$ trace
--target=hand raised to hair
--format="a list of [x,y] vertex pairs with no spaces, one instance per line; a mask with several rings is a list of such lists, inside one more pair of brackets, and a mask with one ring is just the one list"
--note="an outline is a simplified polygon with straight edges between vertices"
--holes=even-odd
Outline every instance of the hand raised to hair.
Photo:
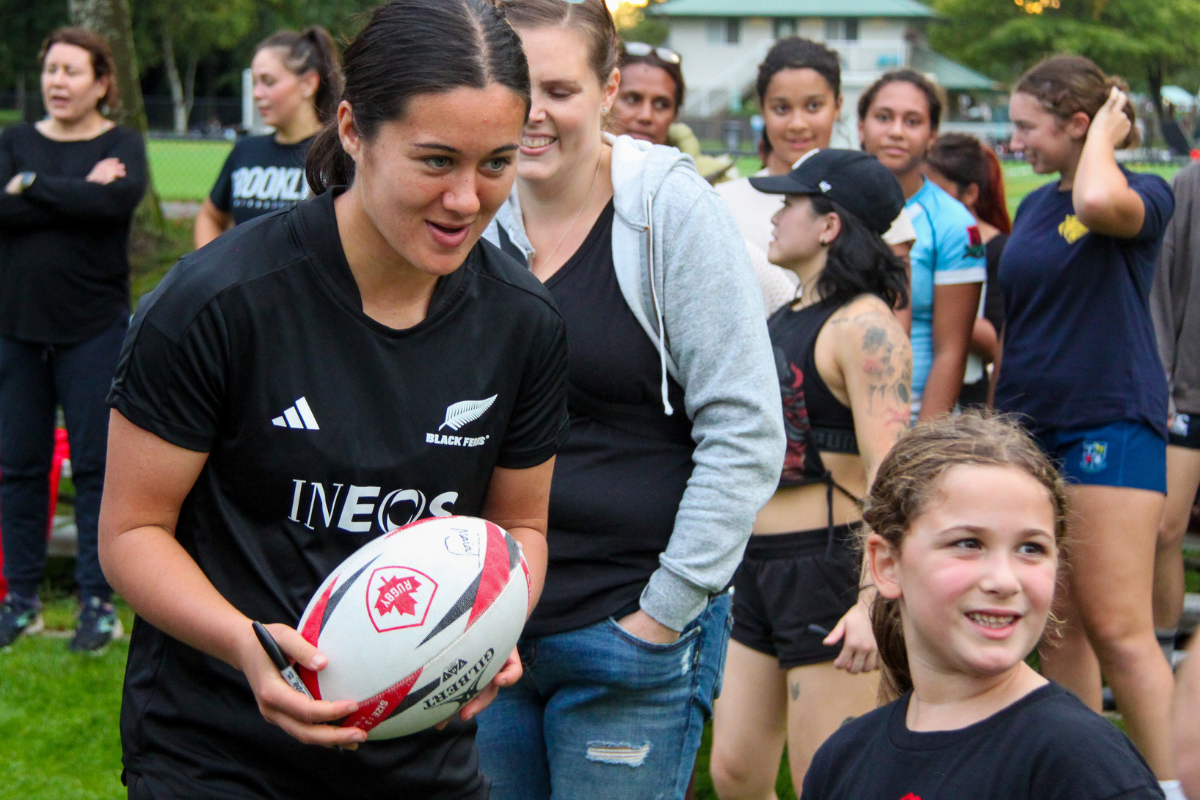
[[106,185],[118,179],[126,177],[126,167],[117,157],[110,157],[97,162],[87,176],[85,181]]
[[1121,145],[1129,134],[1132,126],[1131,120],[1125,112],[1125,106],[1129,101],[1127,95],[1114,85],[1106,102],[1097,113],[1091,123],[1088,133],[1088,140],[1095,136],[1100,137],[1115,149]]

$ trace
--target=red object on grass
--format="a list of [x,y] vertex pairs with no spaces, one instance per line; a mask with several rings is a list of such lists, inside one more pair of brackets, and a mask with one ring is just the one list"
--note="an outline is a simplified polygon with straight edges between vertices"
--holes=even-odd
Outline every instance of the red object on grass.
[[[53,530],[53,524],[57,504],[58,492],[62,471],[63,462],[70,458],[67,434],[66,430],[62,428],[55,428],[55,445],[52,460],[52,465],[49,477],[49,512],[46,536],[48,540]],[[7,583],[0,571],[0,599],[7,593]],[[0,569],[2,569],[3,561],[3,553],[2,546],[0,546]]]

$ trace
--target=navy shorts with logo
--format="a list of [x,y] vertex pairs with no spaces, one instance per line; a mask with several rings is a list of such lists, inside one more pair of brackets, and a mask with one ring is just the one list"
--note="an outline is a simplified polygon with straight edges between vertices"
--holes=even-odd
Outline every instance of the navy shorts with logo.
[[829,529],[751,536],[742,562],[735,574],[732,610],[734,623],[731,638],[752,649],[777,658],[782,669],[833,661],[841,651],[842,641],[828,647],[821,642],[858,599],[861,560],[855,526],[844,525],[833,528],[831,546]]
[[1051,429],[1035,437],[1040,447],[1054,460],[1064,478],[1070,483],[1142,489],[1166,493],[1166,443],[1153,428],[1142,422],[1120,421],[1102,426],[1082,429]]
[[1168,445],[1193,449],[1200,449],[1200,415],[1195,416],[1184,413],[1176,413],[1171,417],[1168,428]]

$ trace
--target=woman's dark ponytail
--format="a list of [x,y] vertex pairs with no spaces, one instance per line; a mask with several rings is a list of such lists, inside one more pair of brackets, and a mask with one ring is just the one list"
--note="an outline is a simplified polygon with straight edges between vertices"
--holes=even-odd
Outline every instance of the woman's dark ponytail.
[[873,294],[878,296],[892,308],[901,309],[907,306],[909,301],[909,281],[904,264],[891,250],[882,238],[852,213],[823,195],[810,195],[810,201],[815,214],[837,213],[841,222],[841,230],[829,247],[825,266],[817,280],[817,289],[823,300],[843,304],[862,294]]
[[355,162],[342,148],[336,119],[323,127],[313,140],[306,157],[306,179],[314,195],[323,193],[329,186],[348,186],[353,180],[355,169]]
[[[354,127],[363,142],[373,140],[381,123],[403,119],[409,103],[415,96],[448,92],[460,88],[485,89],[494,82],[508,88],[530,106],[530,83],[528,67],[519,37],[496,7],[485,0],[392,0],[375,8],[367,25],[344,50],[344,84],[340,98],[332,106],[343,100],[351,106]],[[334,186],[351,184],[356,164],[342,149],[335,113],[311,145],[306,162],[306,177],[314,196]]]

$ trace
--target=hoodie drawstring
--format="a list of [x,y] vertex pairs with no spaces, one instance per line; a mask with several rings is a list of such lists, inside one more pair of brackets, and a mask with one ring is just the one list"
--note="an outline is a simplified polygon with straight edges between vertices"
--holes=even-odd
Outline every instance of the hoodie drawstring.
[[646,212],[646,231],[647,259],[651,297],[656,317],[658,332],[658,348],[660,357],[661,379],[661,393],[664,411],[667,416],[673,415],[674,410],[669,400],[668,391],[668,375],[666,359],[665,325],[662,306],[658,299],[655,278],[654,246],[652,220],[652,206],[653,198],[649,196],[645,198]]

